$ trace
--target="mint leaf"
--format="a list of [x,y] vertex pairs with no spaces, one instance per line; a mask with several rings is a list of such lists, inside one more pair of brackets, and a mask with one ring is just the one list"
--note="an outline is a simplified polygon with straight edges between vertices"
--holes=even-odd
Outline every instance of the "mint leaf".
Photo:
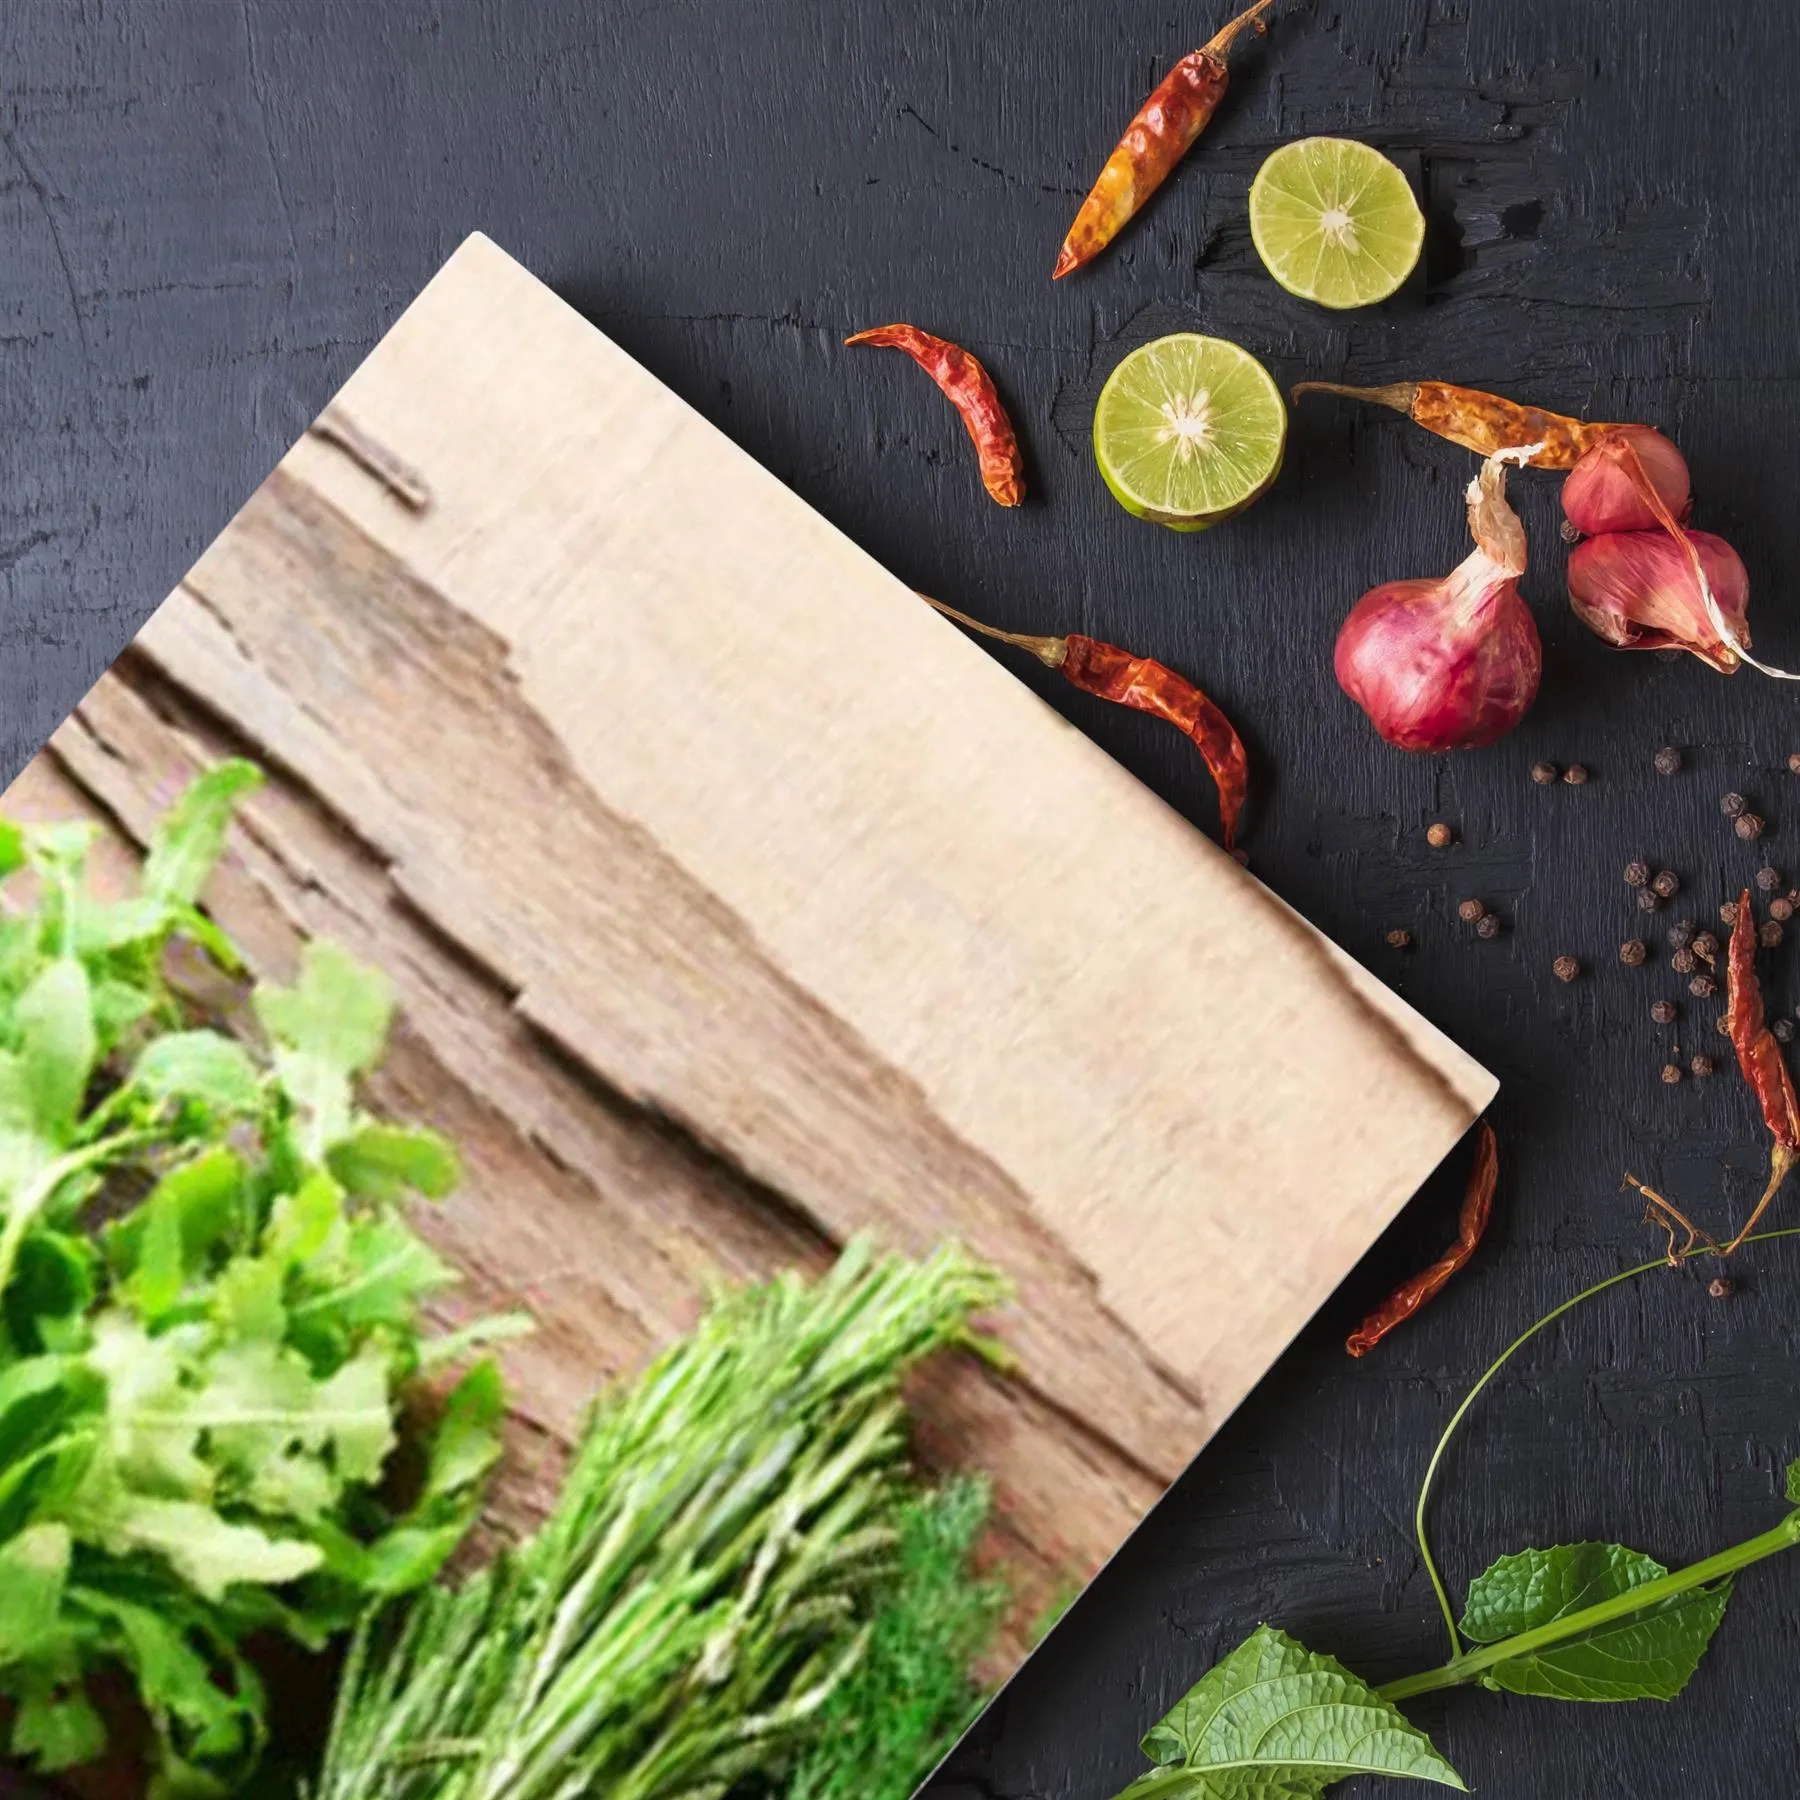
[[142,1053],[133,1072],[133,1082],[154,1100],[193,1101],[225,1116],[253,1116],[262,1104],[260,1075],[243,1047],[229,1037],[208,1029],[168,1034],[153,1040]]
[[226,833],[239,800],[262,784],[262,773],[252,764],[241,759],[221,763],[195,780],[157,826],[151,837],[143,873],[143,891],[149,897],[174,907],[196,903],[222,852]]
[[73,958],[60,958],[48,964],[18,999],[14,1017],[19,1034],[19,1071],[35,1125],[45,1138],[59,1145],[65,1142],[85,1096],[98,1054],[91,987],[85,965]]
[[352,1195],[376,1201],[398,1201],[412,1191],[437,1200],[454,1190],[461,1177],[460,1163],[453,1149],[443,1138],[428,1130],[365,1124],[330,1149],[327,1160],[332,1173]]
[[1309,1800],[1333,1781],[1359,1774],[1382,1774],[1433,1781],[1462,1791],[1464,1783],[1424,1737],[1389,1703],[1332,1658],[1313,1652],[1266,1624],[1210,1671],[1144,1739],[1143,1750],[1162,1769],[1133,1785],[1173,1800]]
[[[1482,1677],[1484,1685],[1497,1690],[1568,1700],[1597,1701],[1674,1698],[1692,1677],[1729,1600],[1732,1584],[1725,1582],[1687,1592],[1543,1650],[1500,1663]],[[1475,1643],[1493,1643],[1565,1617],[1661,1577],[1668,1571],[1651,1557],[1616,1544],[1587,1542],[1503,1556],[1470,1586],[1462,1629]]]

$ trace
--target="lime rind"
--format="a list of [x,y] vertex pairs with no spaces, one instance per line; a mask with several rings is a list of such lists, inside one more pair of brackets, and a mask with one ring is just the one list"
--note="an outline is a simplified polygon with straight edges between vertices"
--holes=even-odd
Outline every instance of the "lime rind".
[[1280,391],[1261,364],[1234,343],[1193,334],[1174,334],[1130,352],[1111,373],[1096,406],[1093,431],[1097,464],[1108,489],[1129,513],[1178,530],[1199,530],[1239,512],[1265,492],[1280,470],[1288,418]]
[[1404,174],[1374,148],[1351,140],[1313,137],[1283,146],[1266,159],[1250,189],[1250,218],[1253,241],[1269,273],[1287,291],[1337,310],[1372,304],[1395,293],[1416,266],[1424,237],[1424,218]]

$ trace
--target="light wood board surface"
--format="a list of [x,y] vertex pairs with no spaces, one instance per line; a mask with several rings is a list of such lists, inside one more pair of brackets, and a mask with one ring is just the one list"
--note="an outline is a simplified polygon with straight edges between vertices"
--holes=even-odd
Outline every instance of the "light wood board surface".
[[459,1311],[522,1299],[542,1330],[511,1354],[525,1454],[502,1513],[528,1517],[589,1392],[692,1321],[707,1282],[821,1260],[859,1229],[911,1250],[955,1236],[1014,1276],[1019,1299],[996,1324],[1021,1358],[1016,1379],[966,1366],[937,1373],[921,1400],[926,1454],[996,1476],[1005,1549],[1036,1596],[1093,1570],[1226,1416],[1491,1097],[1493,1080],[485,239],[469,240],[5,799],[13,812],[95,811],[126,853],[195,765],[240,748],[271,767],[209,901],[260,969],[284,975],[305,935],[332,935],[394,976],[405,1018],[377,1103],[446,1128],[468,1151],[468,1185],[425,1226],[472,1275]]

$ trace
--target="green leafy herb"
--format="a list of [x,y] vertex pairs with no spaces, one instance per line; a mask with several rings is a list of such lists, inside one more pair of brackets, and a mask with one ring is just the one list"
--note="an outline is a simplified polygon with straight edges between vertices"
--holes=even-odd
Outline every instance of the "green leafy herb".
[[498,1454],[499,1381],[491,1365],[477,1365],[453,1392],[425,1457],[429,1472],[415,1501],[398,1511],[380,1493],[397,1439],[401,1389],[442,1354],[421,1334],[419,1302],[453,1277],[404,1220],[401,1202],[454,1185],[456,1158],[439,1139],[367,1117],[352,1082],[380,1058],[392,1005],[385,981],[328,944],[309,946],[293,988],[255,988],[251,1001],[273,1040],[267,1057],[190,1017],[166,976],[178,941],[237,968],[236,952],[197,908],[239,799],[261,779],[248,763],[226,763],[198,780],[155,832],[137,896],[100,902],[84,884],[87,826],[0,826],[0,876],[31,873],[31,905],[0,904],[0,1696],[12,1703],[10,1753],[49,1771],[93,1758],[105,1741],[87,1677],[105,1667],[126,1673],[151,1721],[159,1792],[223,1794],[249,1777],[265,1737],[263,1692],[241,1645],[251,1632],[274,1629],[316,1648],[379,1600],[431,1581],[472,1520],[481,1480]]

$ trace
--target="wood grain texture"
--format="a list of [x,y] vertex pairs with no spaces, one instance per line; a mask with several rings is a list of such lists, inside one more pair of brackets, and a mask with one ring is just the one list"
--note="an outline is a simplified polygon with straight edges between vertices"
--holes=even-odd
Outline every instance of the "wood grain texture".
[[[1330,682],[1329,645],[1345,610],[1374,581],[1443,571],[1461,555],[1464,457],[1391,420],[1315,401],[1296,413],[1283,480],[1250,514],[1190,541],[1121,516],[1095,477],[1085,442],[1092,396],[1120,353],[1162,329],[1199,328],[1238,338],[1284,380],[1447,377],[1594,416],[1648,417],[1677,434],[1694,466],[1700,518],[1747,558],[1759,648],[1793,667],[1800,631],[1786,596],[1800,546],[1786,463],[1795,394],[1792,86],[1800,70],[1800,12],[1781,2],[1294,0],[1237,60],[1232,91],[1203,143],[1105,263],[1052,287],[1049,263],[1118,128],[1164,70],[1226,12],[993,2],[979,9],[624,4],[310,0],[136,0],[132,6],[13,0],[0,24],[0,779],[21,765],[468,230],[492,231],[664,380],[903,578],[1017,630],[1085,629],[1166,658],[1201,680],[1243,725],[1260,773],[1248,840],[1256,873],[1502,1074],[1502,1182],[1490,1244],[1438,1306],[1360,1365],[1340,1345],[1365,1303],[1448,1241],[1461,1169],[1446,1170],[1220,1435],[945,1772],[943,1793],[1101,1800],[1135,1771],[1142,1726],[1256,1619],[1272,1618],[1378,1677],[1419,1668],[1441,1648],[1407,1523],[1421,1458],[1461,1390],[1526,1320],[1646,1248],[1617,1180],[1626,1167],[1727,1219],[1755,1196],[1763,1154],[1751,1101],[1725,1076],[1664,1090],[1659,1065],[1711,1021],[1661,963],[1621,970],[1615,945],[1639,928],[1617,870],[1640,854],[1680,871],[1692,917],[1735,891],[1758,857],[1720,830],[1718,793],[1740,787],[1773,822],[1761,853],[1796,874],[1792,692],[1676,662],[1608,654],[1567,616],[1553,482],[1514,483],[1536,559],[1525,585],[1546,641],[1546,687],[1520,734],[1492,752],[1435,762],[1386,752]],[[1567,1325],[1476,1413],[1438,1509],[1452,1584],[1523,1543],[1618,1536],[1679,1562],[1765,1525],[1800,1405],[1792,1257],[1760,1254],[1727,1304],[1686,1282],[1650,1283]],[[1730,1800],[1791,1785],[1794,1574],[1774,1565],[1744,1584],[1690,1697],[1671,1706],[1567,1710],[1470,1694],[1419,1711],[1484,1792]],[[1261,157],[1287,137],[1322,131],[1370,137],[1419,176],[1431,227],[1416,286],[1375,313],[1327,317],[1275,292],[1254,261],[1242,200]],[[1003,518],[974,484],[960,427],[912,372],[836,349],[852,328],[904,316],[970,344],[993,371],[1026,436],[1033,501]],[[1160,794],[1206,823],[1212,801],[1185,745],[1004,660]],[[1540,756],[1591,765],[1587,788],[1536,790],[1525,773]],[[1471,893],[1503,912],[1507,934],[1477,945],[1453,916]],[[1791,947],[1769,961],[1771,1000],[1800,1000]],[[1688,772],[1659,781],[1648,759],[1666,741],[1687,746]],[[1563,951],[1588,960],[1590,978],[1564,989],[1548,972]],[[1460,847],[1428,851],[1423,825],[1453,820]],[[1667,1032],[1646,1011],[1663,994],[1685,1009]]]

